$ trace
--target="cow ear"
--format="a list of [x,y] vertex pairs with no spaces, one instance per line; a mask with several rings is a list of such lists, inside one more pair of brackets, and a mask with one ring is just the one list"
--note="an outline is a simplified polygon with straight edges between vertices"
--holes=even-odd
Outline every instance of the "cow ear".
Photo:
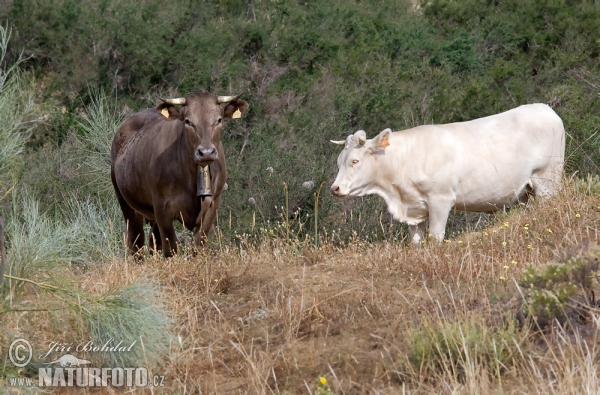
[[235,119],[241,118],[244,113],[246,112],[250,105],[245,101],[240,99],[237,99],[227,104],[224,109],[224,118]]
[[389,127],[378,134],[373,140],[373,148],[377,149],[382,148],[384,148],[390,145],[389,139],[391,135],[392,131]]
[[179,119],[181,118],[181,114],[179,108],[174,105],[164,102],[156,106],[156,110],[165,118],[172,119]]

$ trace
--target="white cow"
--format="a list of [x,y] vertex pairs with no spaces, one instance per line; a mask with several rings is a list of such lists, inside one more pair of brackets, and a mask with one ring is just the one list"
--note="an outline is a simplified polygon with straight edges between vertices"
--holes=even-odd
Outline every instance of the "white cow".
[[430,233],[439,241],[443,240],[448,216],[452,209],[481,212],[492,212],[527,199],[529,194],[546,197],[556,193],[560,186],[564,161],[565,133],[561,118],[546,104],[532,104],[522,106],[502,113],[470,121],[441,125],[427,125],[392,133],[392,129],[385,129],[373,139],[367,140],[365,131],[359,130],[344,141],[331,141],[345,146],[338,159],[339,171],[331,190],[335,196],[361,196],[374,194],[382,196],[393,219],[408,223],[412,241],[419,244],[424,238],[426,218],[430,220]]

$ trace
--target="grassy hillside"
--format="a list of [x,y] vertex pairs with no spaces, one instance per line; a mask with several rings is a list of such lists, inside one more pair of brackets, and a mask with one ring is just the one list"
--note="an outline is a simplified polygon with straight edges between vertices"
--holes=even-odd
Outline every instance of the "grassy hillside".
[[[562,193],[544,204],[531,204],[495,218],[488,227],[439,245],[428,245],[422,248],[390,242],[369,243],[358,239],[341,248],[331,239],[324,240],[320,249],[314,249],[312,243],[274,238],[235,247],[209,250],[195,257],[183,256],[147,260],[144,265],[116,256],[80,271],[76,265],[58,265],[53,276],[40,272],[29,274],[33,282],[12,282],[22,286],[0,310],[3,327],[11,329],[0,336],[3,348],[15,337],[31,338],[40,350],[57,337],[66,342],[111,337],[128,341],[138,336],[146,345],[142,355],[131,355],[125,366],[151,366],[151,374],[166,375],[165,388],[155,389],[168,393],[254,394],[259,393],[458,393],[556,394],[595,393],[600,389],[598,378],[600,316],[598,272],[598,236],[600,229],[600,185],[597,178],[586,181],[567,181]],[[76,353],[99,366],[122,366],[112,353]],[[32,373],[15,369],[8,362],[3,371],[3,385],[9,385],[11,377]],[[80,304],[94,313],[78,314]],[[129,328],[118,325],[118,319],[135,325]],[[60,278],[60,289],[50,288]],[[90,334],[89,324],[99,330]]]
[[[24,336],[41,352],[52,341],[70,342],[120,340],[139,344],[131,354],[79,353],[98,367],[146,366],[155,374],[165,375],[170,393],[531,393],[598,393],[599,336],[598,271],[600,123],[600,6],[594,0],[440,1],[198,1],[62,0],[13,0],[0,4],[0,190],[0,215],[5,216],[7,261],[0,293],[0,388],[10,388],[10,377],[35,377],[35,369],[16,369],[6,358],[11,340]],[[469,120],[533,102],[549,103],[562,118],[568,133],[564,190],[548,202],[534,202],[494,216],[452,213],[445,243],[418,248],[406,245],[407,227],[392,221],[379,197],[336,200],[327,191],[335,176],[339,148],[327,142],[364,128],[370,137],[387,127],[399,130],[419,125]],[[150,257],[141,265],[127,258],[123,245],[122,220],[109,179],[109,146],[116,127],[129,113],[155,105],[158,97],[182,95],[200,86],[219,94],[243,93],[251,108],[243,119],[227,124],[223,138],[229,171],[228,187],[207,249],[194,256],[187,244],[173,260]],[[179,228],[181,241],[190,241],[190,234]],[[34,358],[33,368],[47,361]]]

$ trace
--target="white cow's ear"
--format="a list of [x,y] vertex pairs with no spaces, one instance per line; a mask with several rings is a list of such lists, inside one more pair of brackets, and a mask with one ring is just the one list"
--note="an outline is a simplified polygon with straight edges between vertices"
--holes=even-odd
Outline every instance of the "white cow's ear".
[[380,148],[384,148],[390,145],[389,139],[391,135],[392,131],[389,127],[378,134],[373,140],[373,148],[379,149]]

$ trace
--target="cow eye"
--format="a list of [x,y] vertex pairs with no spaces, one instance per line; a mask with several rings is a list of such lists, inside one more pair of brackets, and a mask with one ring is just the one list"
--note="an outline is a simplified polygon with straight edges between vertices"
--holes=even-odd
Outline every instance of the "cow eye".
[[351,163],[353,166],[357,164],[359,161],[360,160],[355,160],[357,159],[353,160],[352,159]]
[[219,118],[217,122],[220,124],[222,123],[222,118]]
[[186,125],[192,126],[191,125],[191,121],[190,123],[189,119],[185,119],[185,121],[184,121]]

